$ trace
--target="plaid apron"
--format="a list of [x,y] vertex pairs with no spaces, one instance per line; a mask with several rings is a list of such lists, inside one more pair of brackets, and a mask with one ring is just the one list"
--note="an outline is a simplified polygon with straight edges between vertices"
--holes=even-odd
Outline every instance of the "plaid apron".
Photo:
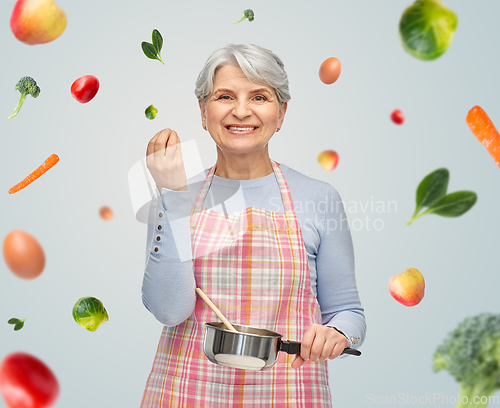
[[[191,213],[191,231],[195,282],[232,323],[259,327],[275,331],[283,335],[283,340],[300,341],[306,329],[313,323],[321,324],[320,308],[311,288],[307,255],[288,186],[277,163],[271,161],[284,204],[284,213],[271,212],[261,208],[252,207],[242,210],[239,215],[228,215],[202,207],[215,171],[215,166],[210,169]],[[307,362],[297,370],[289,367],[295,356],[280,351],[278,361],[271,369],[264,371],[248,371],[216,365],[207,359],[203,352],[204,322],[219,322],[218,318],[202,299],[197,297],[194,313],[179,326],[163,328],[152,370],[147,383],[141,408],[175,407],[190,408],[242,407],[311,408],[332,407],[326,362]]]

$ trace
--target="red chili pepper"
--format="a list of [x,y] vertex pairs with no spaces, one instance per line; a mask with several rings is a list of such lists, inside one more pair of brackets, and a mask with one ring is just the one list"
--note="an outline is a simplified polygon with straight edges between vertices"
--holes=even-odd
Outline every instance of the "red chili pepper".
[[74,81],[71,87],[71,94],[78,102],[82,103],[86,103],[93,99],[97,93],[99,89],[99,81],[95,76],[91,75],[86,75],[81,77]]

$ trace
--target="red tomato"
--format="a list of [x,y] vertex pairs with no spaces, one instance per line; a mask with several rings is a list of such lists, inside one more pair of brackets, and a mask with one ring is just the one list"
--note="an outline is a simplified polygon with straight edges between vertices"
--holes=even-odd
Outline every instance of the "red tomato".
[[326,84],[332,84],[337,81],[341,73],[341,64],[339,60],[334,57],[330,57],[323,62],[320,67],[319,72],[319,76],[321,81]]
[[399,125],[404,123],[404,118],[405,120],[403,113],[398,109],[397,109],[392,112],[391,117],[392,121],[396,124],[400,124]]
[[0,366],[0,390],[6,403],[9,408],[47,408],[52,407],[59,395],[59,385],[55,376],[47,365],[37,358],[26,353],[19,352],[11,354],[4,358]]
[[78,102],[82,103],[86,103],[93,99],[97,93],[99,89],[99,81],[95,76],[91,75],[86,75],[81,77],[74,81],[71,87],[71,94]]

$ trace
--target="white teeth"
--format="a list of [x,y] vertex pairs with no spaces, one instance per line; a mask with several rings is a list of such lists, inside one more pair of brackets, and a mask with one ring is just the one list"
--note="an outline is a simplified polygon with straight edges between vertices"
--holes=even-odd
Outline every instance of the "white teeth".
[[256,127],[244,127],[246,128],[240,127],[234,127],[230,126],[229,125],[228,130],[235,131],[247,131],[256,129]]

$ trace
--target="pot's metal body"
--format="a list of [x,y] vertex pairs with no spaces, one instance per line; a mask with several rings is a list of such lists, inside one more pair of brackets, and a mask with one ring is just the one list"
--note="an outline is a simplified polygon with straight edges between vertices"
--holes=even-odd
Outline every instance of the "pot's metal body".
[[227,329],[223,323],[214,322],[210,322],[206,324],[206,329],[204,343],[204,352],[208,359],[213,363],[229,367],[258,371],[262,371],[270,368],[276,363],[281,346],[281,342],[282,335],[273,331],[246,326],[233,324],[234,328],[239,332],[234,332]]

